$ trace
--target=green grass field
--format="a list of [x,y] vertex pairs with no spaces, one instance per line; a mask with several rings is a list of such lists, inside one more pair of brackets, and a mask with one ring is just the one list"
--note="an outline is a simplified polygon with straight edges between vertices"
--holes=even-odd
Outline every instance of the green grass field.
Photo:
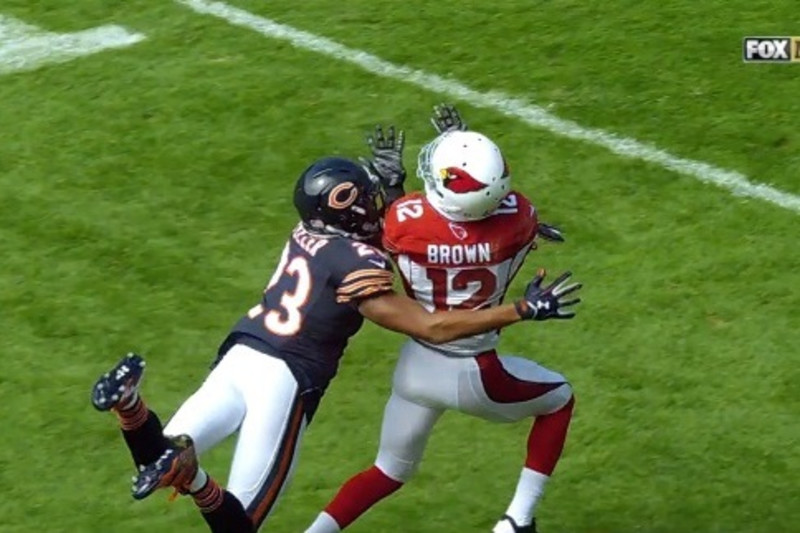
[[[88,392],[96,376],[130,349],[149,359],[145,396],[167,418],[199,383],[231,323],[257,299],[296,217],[289,197],[296,177],[309,161],[324,154],[364,155],[363,137],[376,122],[393,122],[408,130],[407,165],[412,168],[418,148],[431,137],[428,111],[449,97],[366,72],[353,65],[289,45],[166,0],[114,1],[2,0],[0,13],[60,33],[114,23],[148,36],[142,43],[28,71],[0,76],[0,324],[2,430],[0,434],[0,533],[206,531],[190,500],[166,503],[166,493],[135,503],[128,493],[131,463],[112,419],[91,409]],[[505,333],[501,351],[530,356],[570,377],[578,404],[565,454],[538,512],[543,533],[772,533],[800,531],[800,220],[796,211],[728,192],[658,166],[617,156],[600,147],[556,136],[494,111],[460,104],[470,125],[494,138],[504,150],[518,188],[534,199],[544,219],[563,225],[568,241],[564,246],[540,245],[511,290],[518,291],[537,266],[573,270],[586,287],[576,321],[515,326]],[[344,2],[232,0],[238,7],[398,63],[459,80],[478,91],[498,90],[543,105],[562,118],[655,145],[671,153],[739,172],[791,194],[800,194],[799,65],[748,65],[741,61],[741,38],[746,35],[798,35],[796,1],[749,1],[579,2],[467,1]],[[508,503],[522,462],[528,425],[497,426],[450,413],[441,420],[417,478],[347,531],[360,532],[488,532]],[[396,351],[404,339],[368,325],[354,341],[305,441],[294,482],[264,530],[295,533],[303,529],[349,475],[371,464]],[[202,459],[209,471],[224,480],[230,456],[230,442]]]

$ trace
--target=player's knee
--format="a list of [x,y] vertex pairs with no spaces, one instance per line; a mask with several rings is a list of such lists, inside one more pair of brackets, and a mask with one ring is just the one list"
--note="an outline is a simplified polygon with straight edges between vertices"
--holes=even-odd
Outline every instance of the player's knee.
[[549,410],[538,414],[549,414],[561,411],[568,408],[571,409],[574,402],[574,391],[569,383],[565,383],[550,393],[551,395],[549,404],[550,406]]
[[561,406],[558,410],[565,409],[572,409],[574,405],[575,401],[575,395],[571,385],[567,383],[559,391],[561,398]]
[[394,480],[403,483],[407,482],[414,475],[420,462],[411,460],[403,460],[388,452],[380,451],[376,460],[375,464],[385,475]]

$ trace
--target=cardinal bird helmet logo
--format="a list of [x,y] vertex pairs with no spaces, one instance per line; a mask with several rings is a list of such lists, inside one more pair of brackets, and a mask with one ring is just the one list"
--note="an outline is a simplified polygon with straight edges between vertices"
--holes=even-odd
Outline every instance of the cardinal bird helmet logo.
[[487,188],[487,185],[474,178],[470,173],[463,169],[458,167],[448,167],[440,170],[440,175],[442,179],[444,187],[456,193],[462,193],[475,192]]

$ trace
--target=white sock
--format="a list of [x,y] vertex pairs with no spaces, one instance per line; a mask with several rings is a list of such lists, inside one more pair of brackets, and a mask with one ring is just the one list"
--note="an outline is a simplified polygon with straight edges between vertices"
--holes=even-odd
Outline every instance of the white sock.
[[519,526],[528,525],[532,522],[535,508],[543,493],[545,485],[549,477],[526,467],[522,469],[514,496],[506,512]]
[[321,512],[313,523],[304,533],[339,533],[341,530],[338,524],[332,516],[325,512]]
[[202,468],[198,468],[197,473],[193,480],[189,485],[189,489],[191,493],[195,493],[202,489],[205,485],[208,479],[208,475]]

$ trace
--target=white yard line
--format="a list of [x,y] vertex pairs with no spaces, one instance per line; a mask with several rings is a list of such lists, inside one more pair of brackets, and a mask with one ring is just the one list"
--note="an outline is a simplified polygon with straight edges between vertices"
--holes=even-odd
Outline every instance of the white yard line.
[[658,165],[677,173],[727,189],[735,195],[763,200],[800,214],[800,196],[763,184],[751,181],[743,174],[717,167],[704,162],[682,158],[650,145],[598,129],[584,127],[575,122],[557,117],[544,108],[500,92],[482,92],[472,89],[457,81],[402,65],[396,65],[364,51],[347,47],[332,40],[285,25],[222,2],[206,0],[175,0],[197,12],[222,18],[232,24],[250,29],[268,37],[288,41],[298,48],[312,51],[354,64],[374,74],[412,84],[429,91],[439,93],[475,106],[494,110],[560,136],[583,141],[602,147],[625,158],[641,160]]
[[129,32],[124,28],[112,25],[103,26],[73,33],[52,33],[7,16],[0,15],[0,75],[18,71],[31,70],[47,64],[64,62],[109,49],[126,47],[142,41],[146,36]]

